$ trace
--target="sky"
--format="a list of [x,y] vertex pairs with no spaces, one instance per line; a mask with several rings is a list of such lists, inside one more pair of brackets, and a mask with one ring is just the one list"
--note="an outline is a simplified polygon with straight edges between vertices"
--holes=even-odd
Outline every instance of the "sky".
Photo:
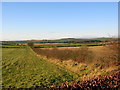
[[69,38],[84,38],[103,37],[110,37],[117,36],[118,32],[118,3],[116,2],[3,2],[2,5],[2,40],[21,40],[40,39],[50,39]]

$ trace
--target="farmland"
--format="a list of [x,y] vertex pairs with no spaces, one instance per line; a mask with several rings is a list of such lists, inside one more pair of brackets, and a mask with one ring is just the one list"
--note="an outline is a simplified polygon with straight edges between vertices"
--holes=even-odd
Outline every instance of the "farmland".
[[[33,49],[38,55],[43,56],[44,56],[44,58],[50,59],[49,61],[61,66],[66,67],[66,69],[67,69],[75,73],[78,73],[76,74],[80,76],[82,75],[82,80],[84,76],[85,77],[84,79],[88,77],[90,78],[98,75],[103,75],[108,73],[112,71],[113,73],[113,71],[118,69],[118,66],[116,65],[118,62],[118,52],[110,50],[108,46],[97,46],[95,47],[74,47],[58,48],[33,48]],[[80,78],[79,81],[81,78],[81,77],[78,78]]]
[[42,58],[36,57],[36,54],[29,48],[16,48],[18,49],[14,48],[7,48],[3,49],[3,60],[2,65],[3,71],[2,76],[3,74],[3,88],[8,88],[12,87],[21,88],[28,88],[36,86],[47,87],[48,87],[53,84],[58,84],[62,82],[74,80],[75,79],[74,75],[73,75],[68,71],[67,71],[63,68],[57,66],[53,64],[52,64],[46,60]]
[[71,85],[71,83],[76,82],[88,80],[96,78],[99,76],[102,76],[111,74],[115,74],[118,70],[119,66],[118,57],[118,48],[116,42],[112,45],[103,44],[99,43],[75,43],[69,43],[65,44],[65,43],[49,45],[43,44],[45,45],[33,45],[30,41],[30,44],[26,45],[18,45],[18,43],[14,42],[4,42],[2,46],[2,80],[2,87],[5,88],[42,88],[59,87],[63,88],[60,86],[64,84],[62,83],[67,83],[67,85]]
[[43,0],[42,2],[38,0],[28,0],[24,1],[18,0],[1,0],[1,13],[2,11],[1,20],[1,28],[2,32],[0,34],[2,34],[0,40],[0,64],[1,70],[0,77],[0,90],[62,90],[120,90],[120,41],[118,29],[120,25],[118,23],[120,19],[117,20],[120,13],[118,13],[120,4],[120,2],[116,1],[112,2],[103,2],[96,0],[98,2],[79,2],[79,0],[74,1],[68,0],[63,0],[57,1],[53,0],[52,2]]

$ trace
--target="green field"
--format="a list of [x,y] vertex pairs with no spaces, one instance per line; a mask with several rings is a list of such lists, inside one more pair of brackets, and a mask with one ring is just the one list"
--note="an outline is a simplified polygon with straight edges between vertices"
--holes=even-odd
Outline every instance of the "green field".
[[[88,46],[104,46],[106,44],[94,43],[83,43],[81,44],[62,44],[54,45],[56,44],[52,45],[34,45],[31,47],[38,48],[50,48],[63,47],[75,47]],[[2,44],[4,45],[0,45],[1,48],[22,48],[28,46],[26,45],[14,45],[16,44],[11,45],[7,44],[6,45]]]
[[[112,46],[98,46],[101,44],[88,44],[84,43],[86,44],[71,44],[71,46],[75,47],[80,46],[84,46],[86,45],[86,47],[75,48],[62,48],[58,49],[59,48],[52,48],[52,50],[49,46],[55,47],[59,47],[59,45],[43,45],[43,48],[34,48],[34,46],[22,46],[13,44],[13,45],[4,44],[2,47],[2,86],[4,88],[35,88],[37,87],[42,88],[42,87],[46,88],[50,88],[51,85],[59,86],[63,84],[63,83],[67,81],[70,85],[74,80],[74,82],[88,80],[86,79],[94,78],[100,75],[109,75],[110,72],[114,73],[119,70],[118,69],[118,48],[116,44]],[[69,45],[68,43],[66,47],[69,47],[70,43]],[[64,44],[63,43],[63,47],[66,45]],[[92,47],[92,46],[96,46],[97,47]]]
[[[105,43],[111,41],[115,41],[118,39],[116,38],[95,38],[87,39],[73,38],[62,38],[64,39],[49,40],[30,40],[16,41],[1,41],[0,43],[0,47],[3,48],[17,48],[26,47],[26,44],[31,43],[35,43],[42,44],[44,45],[33,45],[33,47],[38,48],[47,48],[62,47],[74,47],[89,46],[102,46],[106,44],[102,44],[100,43]],[[51,45],[46,45],[46,43],[53,44]],[[55,43],[59,43],[60,44],[55,44]],[[61,44],[62,43],[64,44]],[[24,45],[21,45],[22,44]]]
[[21,45],[13,45],[15,44],[11,45],[7,44],[6,45],[2,44],[0,44],[0,48],[22,48],[27,46]]
[[106,44],[93,43],[85,43],[83,44],[64,44],[52,45],[34,45],[31,47],[38,48],[50,48],[63,47],[75,47],[88,46],[104,46]]
[[74,76],[77,76],[72,74],[68,71],[67,71],[63,68],[53,64],[44,59],[37,56],[36,55],[32,50],[32,49],[28,47],[26,48],[3,48],[2,50],[3,54],[2,59],[2,66],[3,84],[3,88],[15,87],[16,88],[27,88],[39,86],[48,87],[52,85],[53,84],[59,84],[63,82],[68,81],[75,80],[76,77]]

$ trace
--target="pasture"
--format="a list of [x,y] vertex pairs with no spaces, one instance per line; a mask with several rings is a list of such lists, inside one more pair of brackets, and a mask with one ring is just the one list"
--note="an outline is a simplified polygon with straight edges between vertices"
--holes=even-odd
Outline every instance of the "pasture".
[[70,81],[75,79],[74,75],[72,75],[69,71],[65,70],[65,69],[53,64],[42,58],[36,56],[36,52],[35,54],[29,47],[25,48],[5,48],[2,50],[3,54],[2,59],[2,68],[3,84],[3,88],[14,88],[12,87],[19,88],[27,88],[39,86],[44,87],[48,87],[53,84],[59,84],[66,81]]

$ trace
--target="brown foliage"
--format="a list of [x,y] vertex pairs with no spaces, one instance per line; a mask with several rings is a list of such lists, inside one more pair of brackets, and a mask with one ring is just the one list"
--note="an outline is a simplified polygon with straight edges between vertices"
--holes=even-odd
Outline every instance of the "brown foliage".
[[31,42],[26,44],[28,45],[29,46],[31,47],[35,44]]
[[38,54],[43,55],[41,56],[46,56],[48,58],[62,60],[60,61],[67,60],[73,60],[79,63],[92,64],[97,67],[100,67],[101,69],[110,67],[119,66],[120,64],[119,60],[120,60],[118,53],[119,55],[119,48],[120,50],[119,43],[120,42],[114,41],[111,42],[108,42],[110,43],[106,46],[101,47],[103,48],[97,47],[92,47],[92,49],[91,49],[88,47],[83,47],[71,49],[66,49],[68,48],[64,49],[53,48],[51,49],[33,48],[34,51]]
[[61,86],[57,87],[55,85],[53,86],[52,84],[51,88],[50,86],[51,90],[119,90],[120,88],[120,83],[119,85],[120,77],[120,72],[117,73],[112,75],[106,76],[102,76],[101,78],[99,77],[96,78],[91,80],[83,81],[78,81],[77,83],[73,83],[69,85],[67,82],[62,84]]
[[[118,41],[111,41],[108,46],[106,46],[109,50],[108,55],[110,58],[110,60],[109,61],[113,64],[118,66],[119,64],[120,66],[120,59],[119,55],[120,49],[120,42]],[[110,54],[110,52],[111,52],[111,53]],[[108,61],[108,63],[109,63],[109,62]]]
[[83,63],[91,61],[92,54],[90,53],[93,53],[89,50],[88,49],[87,47],[80,47],[82,48],[77,48],[73,50],[74,49],[59,49],[55,48],[51,49],[43,49],[33,48],[34,51],[39,54],[47,57],[48,58],[52,58],[62,60],[70,60],[71,59],[80,63],[81,62],[85,62]]

